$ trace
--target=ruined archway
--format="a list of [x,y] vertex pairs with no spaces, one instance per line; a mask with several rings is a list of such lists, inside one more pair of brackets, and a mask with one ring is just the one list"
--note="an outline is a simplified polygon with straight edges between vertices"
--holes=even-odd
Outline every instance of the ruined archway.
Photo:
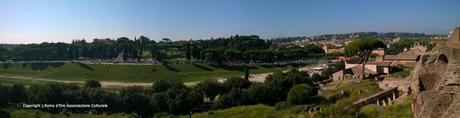
[[437,63],[440,64],[447,64],[448,63],[448,59],[446,55],[445,54],[441,54],[438,56]]

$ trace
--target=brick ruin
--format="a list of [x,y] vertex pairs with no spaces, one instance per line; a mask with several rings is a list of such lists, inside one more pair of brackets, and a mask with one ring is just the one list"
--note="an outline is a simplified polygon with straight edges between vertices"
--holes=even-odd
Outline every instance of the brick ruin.
[[460,41],[460,27],[456,27],[450,35],[448,41],[438,41],[432,51],[424,54],[418,60],[417,64],[411,75],[411,88],[413,100],[412,106],[414,114],[414,117],[421,118],[441,117],[445,118],[456,117],[460,116]]

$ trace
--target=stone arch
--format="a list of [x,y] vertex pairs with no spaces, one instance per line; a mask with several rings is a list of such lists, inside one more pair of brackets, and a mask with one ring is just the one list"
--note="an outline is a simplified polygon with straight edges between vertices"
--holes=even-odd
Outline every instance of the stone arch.
[[448,62],[448,58],[445,54],[441,54],[438,56],[437,63],[440,64],[447,64]]

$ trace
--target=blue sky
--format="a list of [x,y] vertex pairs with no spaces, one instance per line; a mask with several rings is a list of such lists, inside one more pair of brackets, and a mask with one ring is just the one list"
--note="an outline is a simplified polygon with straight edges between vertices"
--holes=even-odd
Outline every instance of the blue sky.
[[265,38],[296,36],[302,36],[329,33],[345,33],[362,31],[395,32],[447,33],[455,26],[460,25],[460,0],[0,0],[0,43],[23,43],[56,42],[69,42],[73,39],[116,38],[123,36],[134,38],[134,36],[144,35],[156,40],[166,37],[176,40],[201,39],[207,39],[211,37],[227,37],[234,34],[245,35],[258,35]]

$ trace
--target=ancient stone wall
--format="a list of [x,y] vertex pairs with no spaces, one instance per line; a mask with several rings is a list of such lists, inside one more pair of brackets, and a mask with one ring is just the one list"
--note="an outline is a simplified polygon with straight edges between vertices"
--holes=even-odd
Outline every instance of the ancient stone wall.
[[447,117],[460,116],[460,112],[458,110],[460,107],[460,46],[460,28],[455,28],[450,37],[446,42],[438,42],[435,48],[430,52],[424,55],[419,59],[415,68],[411,75],[411,88],[413,100],[413,105],[414,117],[424,118],[443,117]]

